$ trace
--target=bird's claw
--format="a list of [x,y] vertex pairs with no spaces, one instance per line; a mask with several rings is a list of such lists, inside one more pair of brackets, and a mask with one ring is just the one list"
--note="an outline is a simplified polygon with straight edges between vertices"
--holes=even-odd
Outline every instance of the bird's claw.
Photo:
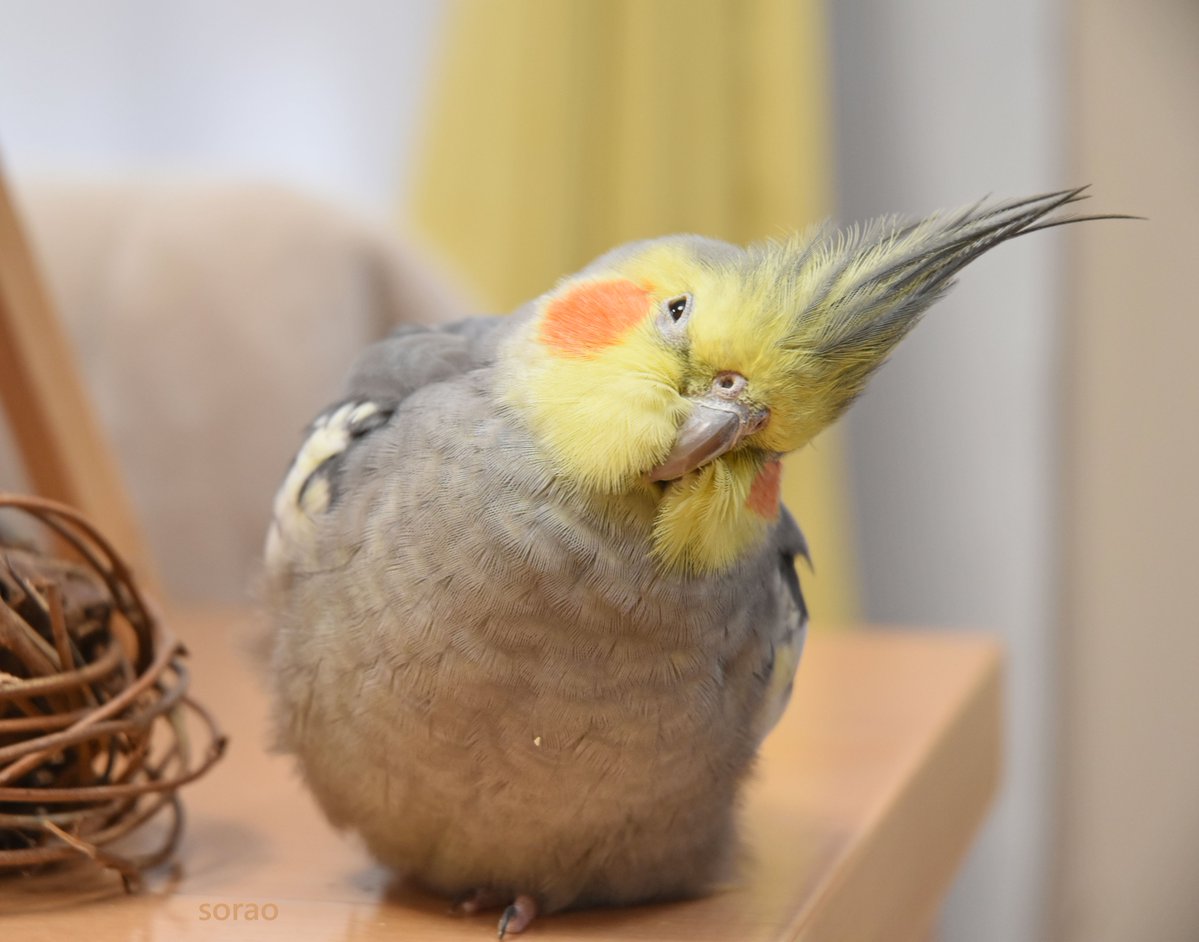
[[537,915],[538,908],[535,900],[527,894],[519,894],[513,899],[511,895],[494,889],[475,889],[466,892],[453,901],[449,910],[450,915],[471,916],[486,910],[506,905],[498,925],[497,935],[501,941],[510,933],[514,935],[524,931]]
[[499,940],[503,940],[509,932],[516,934],[524,931],[534,919],[537,913],[537,906],[532,897],[520,893],[504,911],[499,922],[497,935]]

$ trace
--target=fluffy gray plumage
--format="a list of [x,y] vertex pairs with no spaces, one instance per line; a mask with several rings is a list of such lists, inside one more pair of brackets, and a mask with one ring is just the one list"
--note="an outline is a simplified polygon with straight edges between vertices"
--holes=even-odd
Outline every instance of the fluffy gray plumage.
[[502,319],[479,319],[440,330],[408,329],[366,351],[349,382],[346,400],[381,402],[388,416],[315,473],[333,477],[333,499],[304,547],[287,544],[269,566],[277,632],[273,664],[280,745],[298,756],[305,779],[333,823],[358,831],[377,858],[438,892],[454,896],[478,888],[534,895],[544,912],[582,904],[612,904],[695,895],[728,873],[736,789],[782,704],[765,704],[776,646],[799,647],[807,623],[792,558],[805,550],[798,528],[784,512],[773,539],[738,566],[715,577],[665,576],[649,558],[654,507],[644,500],[590,497],[558,482],[521,421],[497,404],[492,363]]

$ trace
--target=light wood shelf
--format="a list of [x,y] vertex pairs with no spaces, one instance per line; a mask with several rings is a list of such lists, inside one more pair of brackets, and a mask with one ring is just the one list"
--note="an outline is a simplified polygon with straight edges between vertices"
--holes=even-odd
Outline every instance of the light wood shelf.
[[[740,882],[704,900],[676,904],[541,917],[523,937],[532,942],[573,939],[770,942],[785,940],[913,940],[927,937],[940,901],[990,802],[999,777],[1001,732],[1000,656],[987,638],[926,631],[815,632],[806,651],[789,713],[767,742],[743,812],[748,856]],[[305,793],[288,758],[268,753],[265,691],[244,656],[247,615],[182,615],[172,622],[191,650],[196,694],[216,710],[232,739],[229,755],[210,776],[184,791],[188,829],[173,869],[154,875],[145,894],[126,898],[113,877],[85,878],[78,869],[47,878],[0,880],[0,923],[5,937],[31,942],[72,938],[157,940],[469,940],[494,939],[495,913],[461,919],[445,914],[446,903],[397,886],[357,845],[330,829]],[[202,918],[223,902],[277,907],[273,920]]]

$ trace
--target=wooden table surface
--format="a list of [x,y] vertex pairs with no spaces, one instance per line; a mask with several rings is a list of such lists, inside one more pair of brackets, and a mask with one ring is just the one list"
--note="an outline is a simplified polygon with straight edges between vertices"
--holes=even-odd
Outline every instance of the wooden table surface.
[[[998,648],[986,638],[926,632],[817,632],[810,638],[789,712],[767,742],[742,815],[748,850],[740,881],[704,900],[673,904],[542,917],[521,938],[534,942],[568,939],[605,940],[901,940],[921,938],[933,922],[938,904],[989,803],[999,775],[1001,698]],[[465,918],[447,916],[445,902],[396,885],[355,843],[331,830],[304,792],[287,758],[267,754],[264,694],[240,651],[248,617],[210,614],[175,617],[171,623],[192,651],[194,690],[217,714],[233,741],[223,763],[184,793],[188,828],[174,865],[152,875],[144,894],[127,898],[111,876],[93,877],[77,869],[34,879],[0,878],[0,937],[25,942],[72,939],[185,940],[494,940],[497,913]]]

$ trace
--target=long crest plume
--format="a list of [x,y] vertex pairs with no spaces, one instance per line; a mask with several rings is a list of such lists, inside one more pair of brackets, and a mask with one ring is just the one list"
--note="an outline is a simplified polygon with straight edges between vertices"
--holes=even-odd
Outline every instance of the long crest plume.
[[787,297],[778,304],[791,312],[790,327],[777,340],[779,349],[792,361],[796,380],[804,389],[808,413],[804,438],[837,417],[861,391],[868,379],[929,306],[943,294],[960,270],[989,250],[1017,236],[1068,223],[1128,216],[1061,213],[1063,209],[1086,198],[1086,186],[990,205],[985,200],[961,210],[936,214],[916,221],[887,217],[837,235],[821,230],[797,243],[767,247],[767,267]]
[[813,349],[823,355],[878,345],[890,348],[912,327],[921,313],[947,289],[958,272],[987,251],[1015,237],[1059,225],[1093,219],[1128,217],[1085,215],[1054,216],[1055,211],[1086,198],[1084,187],[986,206],[985,201],[956,212],[935,215],[912,223],[885,217],[859,232],[851,231],[840,244],[819,246],[811,257],[813,269],[821,270],[822,288],[811,301],[811,308],[824,308]]

